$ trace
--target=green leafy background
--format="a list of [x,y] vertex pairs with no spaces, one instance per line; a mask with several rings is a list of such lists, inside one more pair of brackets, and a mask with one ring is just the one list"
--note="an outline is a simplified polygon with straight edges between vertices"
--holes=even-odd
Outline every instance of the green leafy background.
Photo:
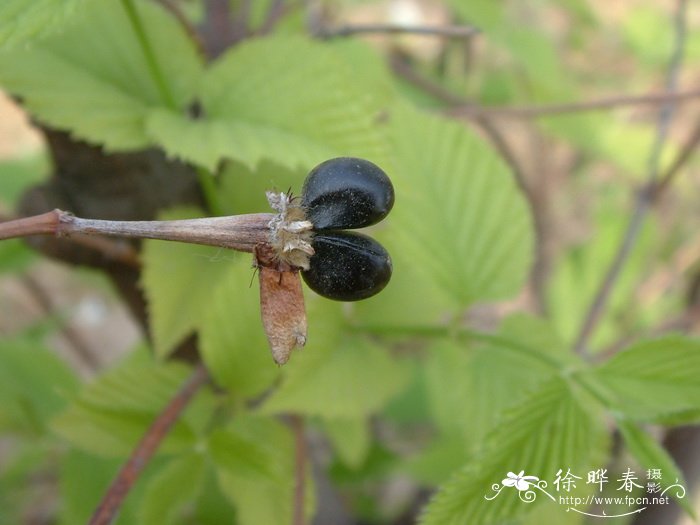
[[[358,41],[312,40],[293,16],[272,35],[246,40],[207,65],[176,19],[153,1],[135,3],[166,84],[164,97],[121,2],[9,0],[0,7],[0,35],[0,86],[19,97],[35,119],[113,152],[156,147],[199,168],[211,188],[208,204],[228,214],[267,211],[265,189],[299,191],[307,172],[319,161],[340,155],[366,157],[386,169],[396,189],[396,206],[389,217],[370,231],[392,254],[395,275],[384,293],[355,305],[334,304],[306,290],[309,341],[282,369],[273,365],[259,321],[259,298],[250,258],[218,249],[155,241],[143,243],[141,284],[149,304],[151,348],[139,348],[87,384],[43,346],[34,330],[0,342],[0,428],[28,440],[0,480],[0,507],[14,508],[2,493],[48,460],[58,462],[61,524],[85,522],[118,465],[189,374],[191,366],[168,359],[176,346],[194,333],[215,385],[201,390],[175,426],[120,515],[118,523],[218,523],[223,514],[239,524],[290,524],[294,475],[294,437],[285,419],[301,416],[326,449],[327,475],[357,514],[376,524],[397,517],[368,495],[368,488],[397,476],[435,492],[419,514],[421,524],[537,523],[546,517],[575,523],[575,515],[554,514],[545,497],[525,506],[513,491],[488,502],[483,496],[511,470],[553,479],[560,467],[584,472],[607,464],[613,428],[641,468],[663,468],[667,484],[684,478],[672,459],[647,430],[648,425],[697,424],[700,414],[700,342],[681,335],[642,340],[594,366],[569,351],[578,327],[625,224],[619,193],[606,192],[591,219],[596,234],[557,256],[546,292],[550,315],[501,314],[491,330],[473,330],[465,320],[474,309],[499,306],[523,293],[533,261],[535,238],[531,210],[506,162],[475,129],[429,110],[437,105],[391,75],[376,50]],[[558,56],[556,40],[544,22],[523,27],[505,4],[483,0],[468,2],[447,2],[460,19],[479,25],[488,41],[483,66],[468,76],[446,58],[444,78],[429,70],[441,87],[491,105],[576,99],[585,68],[572,74]],[[604,161],[632,178],[645,169],[639,153],[651,142],[651,128],[603,114],[542,119],[539,131],[579,149],[583,164]],[[663,318],[680,303],[675,296],[649,308],[634,304],[640,277],[647,274],[666,226],[651,218],[647,225],[591,346],[596,351]],[[640,69],[629,85],[648,85],[668,55],[670,35],[657,24],[657,8],[647,6],[624,23],[620,46],[631,49]],[[9,206],[46,166],[43,159],[0,166],[3,202]],[[571,0],[564,7],[576,23],[567,37],[580,52],[589,51],[582,42],[590,30],[613,31],[585,3]],[[20,243],[0,243],[0,271],[15,272],[28,268],[33,256]],[[204,216],[204,209],[181,208],[164,211],[160,219]],[[420,435],[403,449],[381,434]],[[311,517],[318,505],[309,475],[305,512]],[[700,48],[696,34],[688,42],[689,61],[697,63]],[[576,181],[583,192],[592,183]]]

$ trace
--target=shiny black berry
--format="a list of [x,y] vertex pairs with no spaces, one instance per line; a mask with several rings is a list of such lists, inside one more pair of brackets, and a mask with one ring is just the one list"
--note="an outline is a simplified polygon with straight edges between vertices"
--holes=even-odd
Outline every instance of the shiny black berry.
[[302,192],[302,204],[306,210],[306,216],[313,224],[316,231],[334,229],[355,229],[372,225],[382,220],[390,211],[394,202],[394,190],[389,178],[378,166],[366,160],[347,157],[340,157],[323,162],[311,171],[305,181]]
[[390,280],[392,269],[391,260],[388,253],[381,244],[369,237],[358,233],[341,231],[330,231],[315,234],[313,241],[314,253],[310,260],[310,269],[301,273],[308,286],[318,294],[330,299],[342,301],[354,301],[371,297],[383,289]]

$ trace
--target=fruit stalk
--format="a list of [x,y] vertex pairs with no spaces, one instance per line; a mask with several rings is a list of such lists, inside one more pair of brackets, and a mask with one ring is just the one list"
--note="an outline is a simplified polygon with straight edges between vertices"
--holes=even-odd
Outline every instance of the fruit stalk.
[[269,242],[270,223],[276,214],[262,213],[165,221],[115,221],[80,218],[61,210],[56,209],[44,214],[0,223],[0,240],[31,235],[49,234],[59,237],[69,237],[73,235],[100,235],[167,240],[222,247],[245,252],[252,252],[257,244]]

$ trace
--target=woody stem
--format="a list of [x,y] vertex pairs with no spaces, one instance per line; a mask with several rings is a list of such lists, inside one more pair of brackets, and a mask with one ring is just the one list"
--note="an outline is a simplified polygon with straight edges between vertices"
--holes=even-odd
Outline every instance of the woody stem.
[[165,221],[114,221],[79,218],[67,212],[56,209],[44,214],[0,223],[0,240],[31,235],[50,235],[69,237],[76,234],[87,235],[102,235],[167,240],[215,246],[247,252],[252,252],[257,244],[269,242],[270,230],[270,221],[276,216],[271,213],[262,213]]

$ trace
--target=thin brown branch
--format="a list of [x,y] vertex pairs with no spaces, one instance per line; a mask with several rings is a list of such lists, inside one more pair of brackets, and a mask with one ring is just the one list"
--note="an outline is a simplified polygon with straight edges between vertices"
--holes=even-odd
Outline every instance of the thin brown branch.
[[252,252],[257,244],[268,242],[270,231],[269,223],[275,214],[265,213],[166,221],[112,221],[80,218],[61,210],[57,209],[41,215],[18,219],[0,224],[0,240],[33,235],[54,235],[58,237],[79,235],[99,235],[168,240],[215,246],[248,252]]
[[273,0],[269,7],[264,20],[256,32],[257,35],[261,36],[269,34],[280,20],[287,12],[287,7],[285,4],[285,0]]
[[700,143],[700,123],[698,123],[691,134],[689,138],[681,149],[677,156],[660,179],[655,185],[653,198],[658,199],[666,190],[671,184],[677,175],[690,159]]
[[671,102],[685,102],[700,98],[700,88],[687,91],[656,93],[636,96],[624,95],[588,101],[543,105],[512,107],[487,107],[469,104],[447,109],[449,115],[458,117],[475,118],[479,116],[522,118],[535,118],[566,115],[574,113],[606,110],[619,107],[647,105],[662,105]]
[[204,45],[196,29],[175,2],[171,0],[155,0],[161,5],[168,11],[169,11],[178,22],[195,45],[199,53],[203,56],[205,55]]
[[[0,213],[0,240],[31,235],[48,234],[56,235],[57,221],[57,210],[45,214],[18,219]],[[75,234],[68,240],[76,244],[99,252],[108,260],[118,262],[133,268],[140,268],[141,264],[138,253],[132,245],[124,241],[107,239],[107,238]]]
[[333,28],[320,28],[315,35],[320,38],[328,38],[345,37],[363,34],[408,34],[434,36],[449,38],[469,38],[481,32],[477,27],[463,25],[457,26],[409,26],[397,24],[359,24],[357,25],[346,25]]
[[[84,365],[89,369],[93,371],[97,369],[99,364],[93,352],[83,340],[79,333],[67,322],[60,322],[59,327],[60,333],[69,344],[73,352]],[[55,308],[54,301],[50,294],[40,282],[29,274],[26,274],[20,277],[20,281],[46,315],[53,315]]]
[[295,440],[294,486],[293,501],[293,525],[306,525],[305,508],[305,499],[306,467],[308,458],[308,454],[304,429],[304,421],[302,416],[295,414],[290,416],[290,421]]
[[[585,353],[590,339],[606,307],[614,286],[637,240],[647,213],[653,201],[654,190],[659,174],[660,157],[668,135],[668,131],[675,106],[675,100],[671,99],[665,102],[659,113],[656,137],[649,156],[647,182],[644,188],[638,192],[631,218],[625,231],[617,251],[601,283],[586,314],[573,349],[580,354]],[[669,63],[666,81],[666,92],[674,92],[676,89],[686,41],[686,0],[678,0],[674,21],[675,42],[672,56]]]
[[155,420],[147,431],[113,481],[90,520],[89,525],[108,525],[114,520],[124,500],[164,438],[197,392],[209,379],[208,373],[202,365],[198,365],[168,404]]

